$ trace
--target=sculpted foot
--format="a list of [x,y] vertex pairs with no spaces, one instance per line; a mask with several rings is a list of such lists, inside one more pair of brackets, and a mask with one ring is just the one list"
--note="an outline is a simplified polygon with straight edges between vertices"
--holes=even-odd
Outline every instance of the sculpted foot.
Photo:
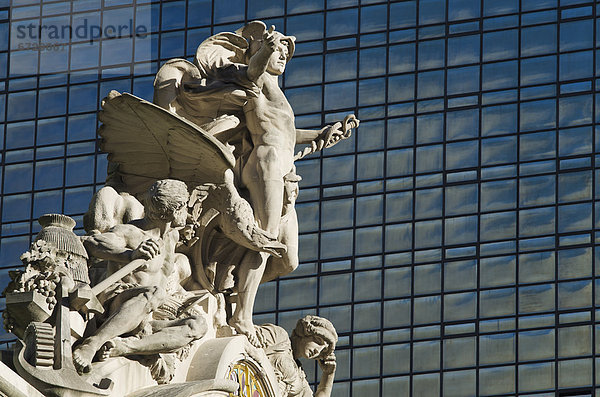
[[127,350],[123,338],[117,337],[105,343],[100,349],[98,353],[98,358],[100,361],[104,361],[112,357],[118,357],[127,355]]
[[246,320],[241,320],[234,317],[229,320],[229,325],[235,329],[238,333],[246,336],[251,344],[259,349],[261,346],[260,342],[258,339],[252,321]]
[[73,358],[73,362],[76,368],[79,373],[87,373],[91,371],[91,363],[95,354],[96,354],[96,350],[91,346],[87,344],[82,344],[75,349],[72,354]]

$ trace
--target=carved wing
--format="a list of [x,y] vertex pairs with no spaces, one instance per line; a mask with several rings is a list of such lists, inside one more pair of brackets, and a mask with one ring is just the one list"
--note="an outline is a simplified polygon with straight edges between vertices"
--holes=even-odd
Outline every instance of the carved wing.
[[127,191],[133,194],[143,193],[155,180],[167,178],[179,179],[192,185],[203,183],[223,183],[225,170],[235,167],[235,159],[230,149],[216,139],[194,124],[162,108],[128,93],[120,94],[113,90],[102,103],[103,110],[99,113],[99,119],[103,124],[99,130],[102,140],[101,149],[108,153],[109,161],[119,164],[119,171]]

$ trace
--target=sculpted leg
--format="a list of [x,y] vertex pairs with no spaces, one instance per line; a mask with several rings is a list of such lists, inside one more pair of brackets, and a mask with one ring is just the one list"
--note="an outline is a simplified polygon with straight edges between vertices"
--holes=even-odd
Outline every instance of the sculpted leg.
[[287,251],[283,254],[281,258],[270,257],[267,263],[265,271],[263,275],[261,283],[267,282],[288,274],[295,270],[298,265],[298,224],[296,212],[292,207],[281,222],[279,238],[280,242],[286,245]]
[[137,328],[150,312],[160,305],[164,299],[165,295],[164,289],[160,287],[146,287],[127,290],[118,295],[113,303],[116,308],[109,317],[100,327],[95,334],[84,340],[73,352],[73,361],[78,371],[83,372],[89,372],[91,369],[91,363],[96,353],[107,341],[125,333],[130,332]]
[[255,334],[254,325],[252,321],[252,315],[255,297],[264,271],[269,254],[261,253],[248,250],[242,260],[238,272],[238,301],[234,312],[228,324],[238,332],[247,336],[250,342],[254,345],[258,345],[258,341]]
[[207,324],[203,317],[197,316],[193,316],[189,318],[170,321],[153,321],[152,326],[155,332],[151,335],[146,336],[142,338],[132,337],[123,338],[117,337],[110,340],[103,345],[100,351],[102,360],[112,357],[131,355],[148,355],[152,354],[173,352],[185,346],[195,340],[202,338],[207,331]]
[[283,171],[279,157],[275,148],[270,146],[263,145],[256,147],[244,169],[242,177],[243,181],[250,193],[251,204],[260,227],[274,236],[278,235],[284,199],[284,185],[283,176],[288,171]]

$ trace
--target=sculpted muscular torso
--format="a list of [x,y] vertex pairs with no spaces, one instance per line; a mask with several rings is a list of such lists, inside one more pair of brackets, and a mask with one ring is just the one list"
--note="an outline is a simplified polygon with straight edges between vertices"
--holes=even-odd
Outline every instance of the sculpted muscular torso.
[[[80,372],[90,372],[92,359],[101,348],[103,357],[132,354],[150,354],[175,350],[200,337],[206,330],[202,319],[193,317],[184,320],[164,321],[153,321],[149,315],[165,302],[167,295],[180,286],[179,281],[190,274],[189,262],[184,255],[175,253],[175,247],[179,237],[176,227],[184,225],[187,214],[188,191],[184,182],[173,180],[163,180],[155,183],[150,189],[144,200],[145,218],[126,224],[115,226],[108,232],[85,237],[84,244],[90,255],[110,261],[107,270],[108,276],[131,261],[140,261],[141,266],[106,289],[99,297],[109,308],[107,318],[94,334],[84,340],[73,352],[74,364]],[[141,328],[146,321],[151,325],[153,333],[141,339],[129,340],[118,337]]]
[[293,110],[278,84],[278,76],[284,72],[287,63],[293,52],[293,38],[274,31],[274,25],[269,30],[263,33],[262,40],[254,38],[250,42],[249,54],[251,54],[245,76],[257,86],[259,94],[254,96],[249,95],[243,109],[253,148],[243,168],[241,177],[242,183],[250,192],[250,200],[258,225],[273,237],[278,239],[287,246],[287,252],[280,258],[269,258],[269,254],[248,251],[243,259],[238,272],[238,305],[229,323],[239,332],[247,335],[252,343],[256,344],[256,337],[252,320],[252,310],[256,293],[260,282],[268,281],[293,271],[298,265],[298,228],[296,214],[293,208],[297,194],[297,182],[301,179],[295,174],[294,163],[294,150],[296,144],[312,144],[314,149],[319,150],[325,146],[324,136],[330,136],[334,133],[343,136],[342,123],[337,123],[319,130],[306,130],[296,129]]
[[242,181],[250,191],[251,199],[257,220],[264,230],[277,237],[284,198],[284,176],[292,171],[294,158],[294,149],[297,139],[293,110],[278,85],[278,76],[284,72],[289,52],[287,42],[281,39],[282,35],[271,30],[265,36],[262,46],[250,60],[247,72],[248,78],[256,83],[261,90],[259,97],[250,97],[244,108],[247,125],[254,147],[243,169]]

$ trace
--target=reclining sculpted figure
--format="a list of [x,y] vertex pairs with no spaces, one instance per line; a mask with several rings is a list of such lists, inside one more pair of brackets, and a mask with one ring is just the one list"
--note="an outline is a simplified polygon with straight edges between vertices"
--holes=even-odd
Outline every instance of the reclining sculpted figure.
[[84,237],[84,245],[91,255],[108,261],[107,272],[108,276],[129,263],[137,262],[137,267],[130,273],[111,285],[98,296],[107,310],[107,318],[92,335],[84,339],[73,351],[74,363],[79,372],[89,372],[95,355],[100,351],[100,358],[133,354],[144,355],[174,352],[206,334],[207,327],[204,317],[190,313],[183,317],[177,315],[177,307],[173,308],[173,300],[179,299],[181,304],[190,297],[180,285],[181,280],[190,276],[189,261],[184,255],[174,252],[179,238],[178,227],[184,226],[187,215],[188,192],[186,184],[180,181],[167,179],[155,182],[144,197],[145,217],[126,224],[119,224],[106,232]]

